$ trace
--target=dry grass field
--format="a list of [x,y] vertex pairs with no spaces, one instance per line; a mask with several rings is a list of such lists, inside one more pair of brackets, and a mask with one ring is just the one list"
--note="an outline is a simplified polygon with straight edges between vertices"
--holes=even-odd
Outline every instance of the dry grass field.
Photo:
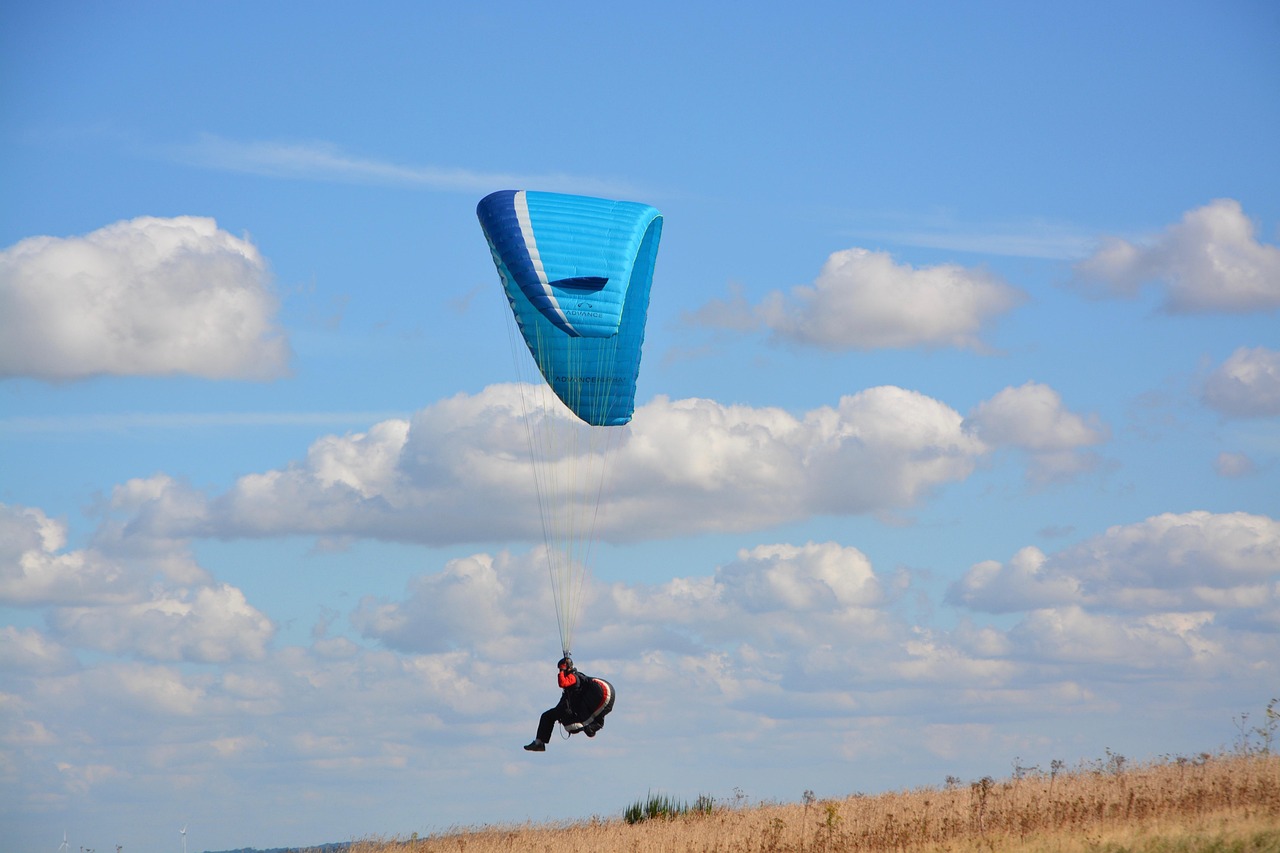
[[552,853],[658,853],[808,853],[812,851],[915,851],[1050,853],[1202,853],[1280,853],[1280,757],[1267,751],[1170,759],[1136,767],[1117,754],[1068,771],[1056,760],[1050,770],[1020,770],[1008,780],[948,781],[947,786],[818,801],[807,793],[802,803],[746,806],[714,802],[709,810],[629,823],[619,816],[559,825],[530,825],[463,829],[422,838],[368,839],[354,843],[350,853],[479,853],[525,851]]

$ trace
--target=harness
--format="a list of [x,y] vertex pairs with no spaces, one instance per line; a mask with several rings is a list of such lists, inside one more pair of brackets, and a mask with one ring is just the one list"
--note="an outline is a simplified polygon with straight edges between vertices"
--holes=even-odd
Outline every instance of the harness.
[[612,685],[603,679],[597,678],[591,679],[601,686],[602,699],[600,703],[592,713],[583,723],[584,727],[594,722],[597,717],[611,710],[614,698],[614,691]]
[[[591,726],[599,718],[610,712],[614,704],[615,690],[609,682],[600,678],[582,676],[579,672],[579,678],[593,682],[599,685],[602,698],[586,719],[566,725],[566,731],[572,734]],[[573,698],[570,692],[566,691],[564,695],[565,710],[570,716],[574,716]]]

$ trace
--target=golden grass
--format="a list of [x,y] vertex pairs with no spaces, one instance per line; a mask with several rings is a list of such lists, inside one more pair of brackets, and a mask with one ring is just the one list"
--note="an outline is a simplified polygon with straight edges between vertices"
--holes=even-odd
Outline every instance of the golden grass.
[[1280,756],[1259,754],[1208,756],[1130,766],[1123,757],[1108,753],[1108,760],[1072,771],[1026,772],[999,782],[988,777],[977,782],[837,799],[742,807],[720,804],[708,814],[628,824],[619,817],[565,824],[482,827],[411,839],[367,839],[353,844],[350,853],[482,853],[540,851],[547,853],[657,853],[804,853],[824,851],[1004,853],[1280,853]]

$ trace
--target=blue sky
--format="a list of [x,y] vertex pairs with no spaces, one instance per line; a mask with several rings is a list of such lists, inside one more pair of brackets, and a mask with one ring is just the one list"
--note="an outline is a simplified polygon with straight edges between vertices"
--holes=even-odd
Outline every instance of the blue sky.
[[[804,4],[726,13],[708,5],[488,4],[53,4],[0,11],[0,837],[17,853],[72,847],[178,850],[184,824],[192,850],[299,845],[473,824],[615,815],[645,792],[784,800],[923,785],[1117,753],[1136,759],[1220,748],[1280,690],[1280,168],[1280,10],[1268,3]],[[521,752],[554,688],[558,640],[525,465],[505,445],[516,377],[498,282],[473,209],[482,195],[508,187],[644,200],[665,214],[632,430],[619,454],[575,652],[582,667],[617,684],[619,705],[598,739],[555,740],[543,756]]]

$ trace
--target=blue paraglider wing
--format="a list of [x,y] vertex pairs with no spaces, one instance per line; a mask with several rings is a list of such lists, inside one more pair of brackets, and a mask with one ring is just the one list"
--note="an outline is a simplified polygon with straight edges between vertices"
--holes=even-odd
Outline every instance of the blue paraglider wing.
[[476,211],[521,333],[543,376],[559,398],[582,420],[597,427],[627,424],[634,410],[635,387],[662,218],[656,209],[639,203],[542,192],[505,190],[490,194],[480,201]]

